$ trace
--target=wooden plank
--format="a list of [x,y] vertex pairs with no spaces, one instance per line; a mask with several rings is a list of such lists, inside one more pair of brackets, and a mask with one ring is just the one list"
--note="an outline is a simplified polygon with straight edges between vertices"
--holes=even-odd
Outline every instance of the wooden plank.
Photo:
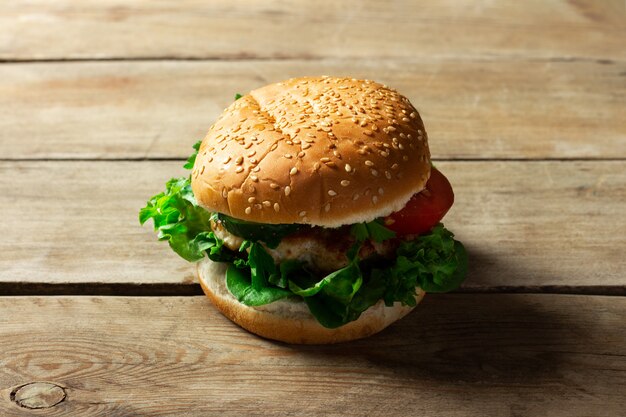
[[155,57],[168,58],[274,58],[375,57],[384,58],[418,56],[477,56],[584,57],[622,59],[626,57],[622,42],[626,34],[626,10],[623,1],[563,0],[547,2],[541,0],[519,1],[396,1],[390,4],[373,0],[336,2],[329,0],[310,2],[302,0],[288,4],[277,0],[261,2],[249,0],[244,2],[180,0],[175,5],[165,1],[127,3],[119,0],[59,1],[23,0],[0,3],[0,59],[135,58]]
[[[466,245],[470,255],[470,273],[465,288],[485,290],[507,287],[533,290],[544,287],[606,286],[624,290],[626,231],[626,161],[576,162],[545,161],[523,162],[476,162],[437,162],[437,166],[447,175],[455,188],[456,202],[444,222]],[[193,282],[192,268],[170,251],[165,243],[157,242],[150,225],[141,228],[137,221],[137,211],[151,195],[161,190],[166,179],[185,174],[180,162],[151,161],[141,162],[81,162],[77,161],[25,162],[0,162],[0,177],[12,180],[0,182],[0,211],[6,221],[0,245],[0,283],[14,283],[17,289],[20,283],[80,283],[189,284]]]
[[200,138],[237,92],[243,92],[287,77],[308,74],[344,74],[380,80],[405,93],[420,110],[430,134],[433,154],[439,158],[626,158],[626,63],[539,61],[467,61],[455,59],[423,59],[387,62],[331,60],[320,62],[301,61],[259,62],[180,62],[21,64],[0,66],[0,158],[159,158],[186,157],[190,150],[187,144]]
[[[270,342],[248,334],[222,317],[204,297],[168,298],[96,297],[0,297],[0,413],[4,416],[52,415],[143,416],[197,415],[250,416],[268,415],[387,416],[432,415],[441,416],[620,416],[626,407],[626,298],[553,295],[464,295],[428,296],[417,310],[385,331],[369,339],[341,345],[304,347]],[[50,409],[28,410],[10,402],[11,392],[21,385],[41,381],[64,388],[66,398]],[[59,392],[47,401],[57,402],[64,394]]]

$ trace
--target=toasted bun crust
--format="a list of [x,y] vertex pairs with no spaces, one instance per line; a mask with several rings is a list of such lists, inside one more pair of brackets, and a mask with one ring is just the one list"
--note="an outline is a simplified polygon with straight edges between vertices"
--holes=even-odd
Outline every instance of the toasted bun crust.
[[[239,303],[227,289],[225,283],[226,264],[213,262],[206,258],[197,264],[197,270],[200,283],[205,293],[217,308],[228,318],[240,326],[249,331],[265,338],[296,344],[328,344],[348,341],[363,338],[377,333],[409,313],[413,308],[396,303],[391,307],[386,307],[382,300],[367,310],[356,320],[336,329],[329,329],[321,326],[311,314],[304,302],[291,300],[281,300],[264,306],[252,307]],[[425,293],[418,288],[417,295],[417,303],[421,301]]]
[[373,81],[327,77],[303,77],[269,85],[250,92],[229,106],[210,129],[201,146],[192,173],[192,187],[199,204],[212,212],[218,212],[249,221],[264,223],[305,223],[319,226],[332,227],[371,220],[401,209],[413,194],[423,189],[430,175],[430,156],[425,129],[417,111],[406,98],[395,91]]

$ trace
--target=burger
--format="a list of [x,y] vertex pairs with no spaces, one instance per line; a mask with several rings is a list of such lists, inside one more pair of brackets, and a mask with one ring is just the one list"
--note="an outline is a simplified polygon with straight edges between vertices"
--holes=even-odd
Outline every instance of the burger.
[[142,224],[152,218],[159,240],[166,240],[177,255],[196,263],[198,278],[204,292],[223,314],[238,325],[262,337],[290,343],[322,344],[346,341],[373,335],[410,312],[428,292],[445,292],[457,288],[464,279],[467,263],[465,249],[440,222],[455,199],[449,181],[431,163],[426,131],[419,114],[408,99],[389,87],[372,81],[324,76],[295,78],[263,87],[236,98],[217,120],[185,165],[192,174],[167,181],[166,190],[150,199],[139,215]]

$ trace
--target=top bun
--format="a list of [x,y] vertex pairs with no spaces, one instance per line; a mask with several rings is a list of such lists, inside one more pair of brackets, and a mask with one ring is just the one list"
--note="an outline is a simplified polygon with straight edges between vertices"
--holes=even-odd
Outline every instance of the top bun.
[[252,91],[229,106],[210,129],[201,146],[192,173],[192,188],[199,204],[212,212],[217,212],[248,221],[270,224],[287,223],[301,223],[327,227],[370,221],[403,208],[411,196],[424,188],[430,174],[430,156],[425,129],[417,111],[406,98],[394,90],[372,81],[330,77],[301,77],[273,84]]

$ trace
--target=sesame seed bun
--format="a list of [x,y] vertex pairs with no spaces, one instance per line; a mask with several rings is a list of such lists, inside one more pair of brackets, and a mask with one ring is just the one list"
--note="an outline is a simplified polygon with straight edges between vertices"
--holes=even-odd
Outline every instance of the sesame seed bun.
[[328,77],[303,77],[269,85],[250,92],[229,106],[211,128],[202,143],[192,173],[192,187],[199,204],[211,211],[254,222],[274,224],[281,223],[303,223],[327,227],[333,227],[371,220],[401,209],[413,195],[423,189],[430,175],[430,157],[425,129],[417,111],[406,98],[395,91],[373,81]]
[[[301,344],[328,344],[348,341],[367,337],[380,331],[409,313],[414,307],[403,306],[398,301],[391,307],[386,307],[382,300],[367,310],[356,320],[336,329],[329,329],[321,326],[309,311],[307,305],[302,301],[287,299],[256,307],[247,306],[239,303],[227,289],[224,278],[227,265],[222,263],[216,263],[206,258],[197,264],[197,270],[200,283],[205,293],[222,314],[246,330],[263,337],[288,343]],[[420,302],[425,293],[418,288],[417,292],[416,301]]]

